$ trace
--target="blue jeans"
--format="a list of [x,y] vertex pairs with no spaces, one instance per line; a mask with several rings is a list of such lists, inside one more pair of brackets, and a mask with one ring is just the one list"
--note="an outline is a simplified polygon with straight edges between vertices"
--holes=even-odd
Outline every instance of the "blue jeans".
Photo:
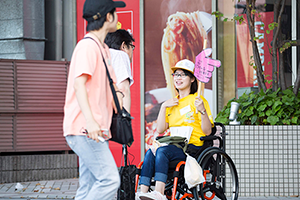
[[169,163],[170,162],[174,160],[184,160],[186,159],[186,155],[184,154],[182,149],[177,147],[174,145],[166,145],[168,146],[163,146],[158,148],[156,151],[156,156],[154,156],[154,155],[150,149],[146,152],[141,172],[140,184],[148,186],[150,186],[151,179],[154,175],[154,180],[156,181],[160,181],[166,183],[168,175]]
[[[156,181],[160,181],[166,183],[168,176],[169,163],[172,161],[177,160],[186,160],[186,155],[181,148],[179,148],[174,145],[166,145],[168,146],[163,146],[158,148],[156,151],[156,156],[154,156],[154,155],[150,149],[146,152],[141,172],[141,176],[139,184],[142,185],[150,186],[151,182],[151,179],[154,175],[154,180]],[[188,147],[189,148],[200,150],[201,146],[196,146],[192,144],[189,144]]]
[[84,136],[79,136],[69,135],[71,136],[66,136],[66,140],[71,149],[79,156],[79,187],[76,194],[75,199],[78,200],[111,200],[115,195],[119,187],[120,183],[120,179],[118,170],[116,164],[108,146],[108,142],[97,142]]

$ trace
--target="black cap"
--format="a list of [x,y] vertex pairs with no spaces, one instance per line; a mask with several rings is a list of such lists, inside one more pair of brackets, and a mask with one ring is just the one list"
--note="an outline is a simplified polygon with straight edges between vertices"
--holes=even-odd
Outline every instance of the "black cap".
[[84,4],[83,11],[83,18],[90,22],[94,21],[104,16],[106,16],[106,14],[115,8],[120,7],[124,7],[127,5],[122,1],[103,0],[86,0]]

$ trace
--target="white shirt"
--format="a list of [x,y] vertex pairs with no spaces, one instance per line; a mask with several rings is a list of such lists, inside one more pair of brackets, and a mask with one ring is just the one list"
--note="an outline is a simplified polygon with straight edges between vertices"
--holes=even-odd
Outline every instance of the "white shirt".
[[110,51],[112,64],[117,80],[116,84],[117,86],[123,81],[129,78],[130,82],[130,86],[134,83],[131,71],[131,66],[129,57],[127,53],[121,50],[111,49],[110,47],[109,51]]

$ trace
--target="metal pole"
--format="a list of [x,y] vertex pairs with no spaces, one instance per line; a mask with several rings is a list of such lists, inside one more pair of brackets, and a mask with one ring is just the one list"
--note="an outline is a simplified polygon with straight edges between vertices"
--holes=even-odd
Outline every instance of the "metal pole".
[[[291,20],[292,29],[291,27],[292,35],[292,40],[296,40],[297,38],[297,0],[292,0],[291,4],[292,14]],[[296,79],[297,73],[297,46],[292,46],[292,58],[291,62],[292,66],[292,85],[294,85]]]
[[72,0],[64,0],[63,3],[63,49],[63,53],[62,57],[69,61],[71,60],[72,53],[75,47],[77,39],[76,34],[77,36],[76,25],[76,1]]
[[[213,95],[212,110],[212,114],[214,118],[214,120],[217,115],[218,109],[217,107],[218,103],[217,101],[218,99],[217,92],[217,84],[218,86],[217,77],[217,70],[214,70],[212,76],[212,89]],[[213,48],[212,58],[216,59],[217,55],[217,28],[216,17],[214,16],[212,16],[212,50]],[[217,0],[212,0],[212,12],[216,11],[217,9]]]
[[140,139],[141,145],[140,144],[141,150],[141,160],[145,159],[144,158],[145,150],[145,113],[144,108],[145,104],[144,102],[145,88],[144,90],[145,85],[144,80],[145,80],[144,75],[144,0],[140,0],[140,131],[141,141]]
[[61,60],[62,58],[62,53],[63,35],[63,30],[62,23],[63,25],[63,20],[62,15],[63,17],[63,12],[62,1],[60,0],[55,0],[54,3],[54,10],[55,16],[54,14],[55,22],[55,39],[54,44],[55,42],[55,60]]

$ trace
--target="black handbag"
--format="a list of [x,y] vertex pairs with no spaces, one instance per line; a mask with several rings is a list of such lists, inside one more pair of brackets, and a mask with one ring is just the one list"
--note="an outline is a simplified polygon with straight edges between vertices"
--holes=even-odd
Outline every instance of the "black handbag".
[[82,38],[84,39],[91,39],[95,41],[98,46],[103,59],[104,64],[106,68],[106,71],[109,82],[113,96],[114,100],[117,110],[118,113],[113,112],[111,127],[110,127],[112,138],[109,140],[122,144],[129,145],[130,147],[134,140],[133,137],[131,121],[132,117],[131,116],[125,108],[121,108],[123,109],[121,110],[119,102],[116,93],[115,89],[113,85],[113,80],[112,80],[107,67],[104,57],[100,48],[98,44],[93,38],[89,37]]
[[124,107],[122,110],[118,111],[118,113],[113,113],[112,121],[111,126],[110,128],[112,137],[110,140],[114,141],[121,144],[125,144],[129,146],[133,143],[134,139],[133,138],[131,122],[131,117],[130,115]]

